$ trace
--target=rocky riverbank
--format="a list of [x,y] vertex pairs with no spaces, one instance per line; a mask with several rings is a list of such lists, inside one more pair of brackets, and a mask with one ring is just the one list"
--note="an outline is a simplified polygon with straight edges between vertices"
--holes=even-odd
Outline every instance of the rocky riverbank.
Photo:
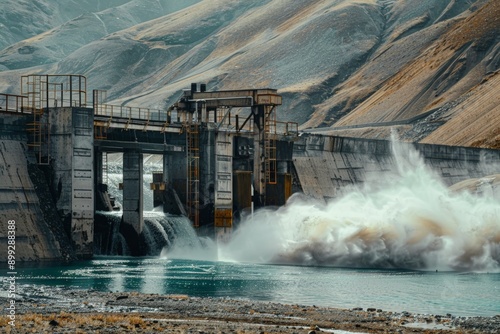
[[[15,322],[15,326],[10,326],[8,317],[1,317],[0,324],[8,333],[38,333],[45,332],[68,333],[109,333],[122,332],[155,333],[162,332],[177,333],[372,333],[498,333],[500,329],[500,316],[490,317],[456,317],[450,314],[444,315],[419,315],[406,312],[389,312],[378,309],[338,309],[310,306],[294,305],[216,298],[199,298],[182,295],[162,295],[154,294],[101,292],[37,286],[20,286],[17,292]],[[7,315],[8,299],[0,294],[2,314]]]

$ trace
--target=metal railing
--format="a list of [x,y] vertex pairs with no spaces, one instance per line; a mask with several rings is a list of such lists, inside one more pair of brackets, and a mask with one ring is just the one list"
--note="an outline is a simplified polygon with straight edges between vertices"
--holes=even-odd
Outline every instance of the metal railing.
[[27,75],[21,77],[21,95],[28,97],[27,105],[35,109],[39,109],[57,107],[86,107],[86,77],[81,75],[75,75],[71,74],[65,75]]
[[166,112],[162,110],[152,110],[148,108],[133,107],[127,106],[114,105],[106,104],[98,104],[94,106],[94,115],[110,117],[111,118],[119,118],[124,119],[146,121],[150,121],[167,122],[168,116]]
[[273,120],[270,120],[268,125],[266,129],[269,133],[271,135],[293,136],[299,135],[298,134],[298,123],[294,122],[285,122]]
[[274,127],[275,129],[275,133],[279,135],[287,135],[285,136],[292,135],[298,135],[298,123],[294,122],[289,122],[275,121],[275,123],[276,123]]
[[[247,112],[241,112],[241,109],[233,113],[231,107],[221,107],[214,110],[205,109],[203,106],[193,111],[182,110],[178,111],[177,108],[170,108],[167,110],[155,110],[148,108],[144,108],[119,105],[106,104],[107,96],[107,91],[103,90],[93,90],[93,99],[94,115],[108,118],[108,127],[111,120],[126,120],[127,124],[132,124],[134,123],[148,126],[149,122],[162,122],[164,128],[170,125],[177,124],[193,124],[212,123],[216,125],[218,129],[233,132],[248,132],[252,133],[254,130],[254,122],[251,121],[252,115]],[[279,122],[272,119],[272,124],[269,124],[270,135],[298,135],[298,124],[293,122]]]
[[0,93],[0,112],[21,113],[31,113],[32,109],[28,105],[28,97],[23,95],[7,94]]

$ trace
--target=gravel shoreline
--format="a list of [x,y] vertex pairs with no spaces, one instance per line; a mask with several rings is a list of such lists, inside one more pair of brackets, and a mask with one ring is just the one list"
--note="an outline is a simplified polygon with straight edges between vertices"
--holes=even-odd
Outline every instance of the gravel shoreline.
[[[500,332],[500,315],[492,317],[456,317],[452,315],[422,315],[405,312],[390,312],[377,309],[339,309],[323,307],[296,305],[218,298],[204,298],[176,295],[145,294],[134,292],[105,292],[37,286],[20,286],[17,292],[15,322],[15,328],[9,324],[10,319],[6,316],[1,318],[1,327],[8,333],[114,333],[121,332],[154,333],[162,332],[171,333],[317,333],[494,333]],[[2,315],[8,315],[7,307],[9,300],[2,294],[0,298]]]

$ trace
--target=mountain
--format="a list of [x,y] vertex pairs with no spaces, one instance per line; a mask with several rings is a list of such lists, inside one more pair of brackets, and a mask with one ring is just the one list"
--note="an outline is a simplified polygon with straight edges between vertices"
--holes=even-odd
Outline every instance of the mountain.
[[39,0],[35,1],[25,0],[3,0],[0,10],[0,49],[4,48],[15,43],[45,32],[77,17],[83,12],[88,12],[99,11],[118,6],[127,2],[129,0],[117,0],[99,1],[91,0],[69,1]]
[[[28,73],[74,73],[88,76],[88,89],[106,89],[111,103],[163,109],[172,104],[191,82],[207,83],[207,89],[278,88],[285,104],[279,108],[279,119],[298,122],[304,131],[370,138],[387,138],[394,129],[406,140],[427,143],[500,148],[500,77],[500,0],[328,0],[306,1],[255,0],[251,1],[224,0],[178,1],[84,1],[71,5],[54,0],[38,1],[54,11],[31,8],[31,20],[24,17],[28,0],[17,6],[13,0],[6,0],[10,4],[1,14],[10,36],[0,53],[0,92],[18,92],[20,75]],[[44,23],[27,28],[34,19]]]
[[152,19],[160,17],[187,7],[199,1],[195,0],[176,1],[168,0],[149,1],[133,0],[125,0],[103,1],[90,0],[74,2],[49,0],[20,2],[22,7],[18,8],[18,1],[6,0],[7,4],[0,13],[0,17],[9,24],[0,33],[3,43],[11,41],[10,45],[3,45],[0,41],[0,69],[20,69],[37,65],[54,63],[63,59],[81,47],[117,31],[122,30]]

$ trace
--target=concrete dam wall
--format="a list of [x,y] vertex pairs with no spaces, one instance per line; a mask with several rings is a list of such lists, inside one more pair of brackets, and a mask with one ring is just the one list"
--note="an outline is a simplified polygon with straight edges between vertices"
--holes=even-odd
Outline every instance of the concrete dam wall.
[[52,260],[69,261],[75,258],[74,253],[52,198],[45,171],[38,166],[33,151],[28,150],[28,139],[25,131],[28,118],[8,115],[3,115],[0,119],[0,251],[0,257],[5,264],[7,257],[8,231],[8,221],[15,221],[15,249],[17,261],[33,261]]
[[394,175],[398,172],[397,156],[418,153],[425,163],[429,167],[449,186],[470,178],[480,178],[488,175],[500,173],[500,151],[483,149],[434,145],[400,143],[395,153],[392,142],[387,140],[372,140],[356,138],[334,137],[304,134],[294,143],[293,160],[296,176],[305,195],[321,200],[327,201],[340,195],[351,186],[360,185],[367,181],[380,180]]

